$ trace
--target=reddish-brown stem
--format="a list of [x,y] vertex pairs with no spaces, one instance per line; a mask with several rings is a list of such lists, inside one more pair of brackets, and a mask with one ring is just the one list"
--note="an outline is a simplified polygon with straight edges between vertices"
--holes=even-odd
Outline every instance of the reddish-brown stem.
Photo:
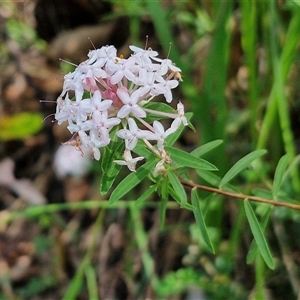
[[242,200],[246,199],[250,201],[268,204],[269,205],[291,208],[291,209],[300,210],[300,205],[274,200],[269,200],[264,198],[248,195],[247,195],[240,193],[235,193],[227,191],[222,190],[217,188],[210,187],[198,184],[180,179],[180,182],[184,185],[191,188],[195,188],[211,192],[211,193],[215,193],[234,198]]

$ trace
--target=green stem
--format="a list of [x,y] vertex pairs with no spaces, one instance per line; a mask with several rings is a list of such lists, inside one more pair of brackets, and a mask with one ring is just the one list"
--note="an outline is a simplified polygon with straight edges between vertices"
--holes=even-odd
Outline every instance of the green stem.
[[92,255],[94,251],[97,239],[103,219],[105,211],[106,210],[101,210],[103,211],[99,212],[98,216],[94,224],[92,235],[92,240],[91,244],[80,265],[74,277],[68,287],[64,295],[63,300],[69,300],[76,299],[79,293],[82,286],[83,278],[84,274],[86,270],[90,264],[91,263]]
[[263,260],[260,254],[257,254],[255,260],[255,297],[252,299],[265,299],[264,290],[264,277],[265,265]]
[[132,220],[132,224],[134,224],[134,230],[136,237],[136,241],[139,249],[141,253],[143,265],[144,267],[146,278],[150,281],[153,288],[155,291],[158,284],[158,279],[156,275],[155,274],[155,268],[153,258],[152,258],[148,249],[148,241],[147,234],[143,229],[143,225],[141,219],[140,210],[132,204],[131,204],[129,208]]

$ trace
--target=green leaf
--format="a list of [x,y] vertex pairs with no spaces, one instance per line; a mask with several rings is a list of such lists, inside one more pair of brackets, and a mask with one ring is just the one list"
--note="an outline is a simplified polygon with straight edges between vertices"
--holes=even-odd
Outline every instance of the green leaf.
[[215,253],[215,251],[212,243],[209,237],[203,215],[200,205],[200,200],[198,196],[198,193],[196,188],[193,188],[191,192],[191,199],[193,207],[194,207],[193,212],[198,226],[202,235],[203,239],[208,247],[212,253]]
[[[181,206],[181,200],[178,195],[170,185],[168,191],[169,193],[176,202]],[[183,208],[187,209],[192,211],[194,208],[192,205],[187,202]]]
[[120,139],[118,139],[116,134],[112,133],[111,136],[113,137],[111,142],[110,142],[109,146],[105,147],[101,159],[101,168],[103,172],[104,173],[108,172],[108,171],[112,166],[112,162],[122,156],[122,152],[124,151],[124,140]]
[[160,203],[159,213],[159,217],[160,229],[164,228],[162,227],[164,226],[166,213],[168,200],[169,196],[169,182],[168,177],[164,177],[160,186],[160,190],[159,188],[161,198]]
[[169,113],[176,114],[176,111],[169,105],[165,103],[153,102],[149,102],[142,107],[149,109],[150,109],[154,111],[157,111]]
[[[210,171],[205,170],[201,170],[197,169],[196,172],[200,177],[202,179],[214,187],[218,187],[219,184],[221,180],[220,176],[219,176],[215,174]],[[223,187],[228,191],[237,193],[238,192],[236,188],[229,184],[227,184]]]
[[250,203],[248,200],[244,200],[244,206],[247,218],[252,232],[256,243],[260,252],[261,255],[267,265],[270,269],[274,269],[274,262],[270,251],[264,235],[261,227],[258,221]]
[[267,152],[266,150],[257,150],[248,154],[233,165],[224,176],[219,184],[219,188],[222,189],[224,186],[226,184],[239,173],[244,169],[250,165],[253,161]]
[[144,202],[145,201],[149,198],[149,196],[155,192],[157,188],[157,185],[156,184],[151,186],[135,201],[135,205],[137,206],[141,206]]
[[186,205],[187,201],[187,196],[185,190],[179,180],[177,176],[171,171],[168,172],[168,177],[171,184],[175,192],[178,196],[180,200],[181,206],[182,207],[184,207]]
[[199,157],[210,151],[218,146],[223,143],[223,140],[216,140],[207,143],[193,150],[193,151],[189,153],[194,156]]
[[147,159],[145,160],[149,160],[152,159],[156,157],[153,152],[148,149],[143,142],[139,140],[137,146],[131,151],[137,154],[139,156],[145,157]]
[[285,171],[289,162],[289,157],[287,154],[283,156],[279,161],[275,171],[273,185],[272,189],[272,193],[273,199],[276,199],[278,195],[283,179]]
[[170,106],[164,103],[154,102],[150,102],[143,106],[143,107],[147,109],[153,110],[153,113],[147,111],[147,115],[146,120],[148,123],[153,123],[153,121],[168,118],[165,116],[163,116],[155,114],[155,111],[163,112],[167,113],[176,114],[176,111]]
[[183,166],[188,167],[195,169],[206,170],[210,170],[214,171],[218,169],[215,166],[204,159],[198,158],[187,152],[174,148],[169,147],[165,147],[165,149],[170,155],[171,160],[178,164]]
[[109,202],[111,204],[115,203],[117,201],[131,190],[138,184],[152,171],[154,166],[156,163],[155,159],[147,162],[143,165],[137,169],[137,171],[130,174],[119,183],[119,185],[115,188],[110,197]]
[[[257,245],[254,239],[251,244],[249,252],[248,252],[246,260],[247,264],[251,264],[254,260],[257,252]],[[261,227],[263,231],[266,227],[270,216],[272,211],[272,206],[268,206],[267,209],[264,214],[262,218],[262,225]]]
[[37,133],[42,129],[43,125],[43,117],[40,113],[28,112],[25,112],[17,114],[8,117],[1,117],[0,122],[0,139],[5,140],[24,139],[29,137]]
[[100,185],[100,192],[103,196],[104,195],[109,191],[113,184],[122,167],[122,166],[112,162],[111,167],[107,172],[102,174]]

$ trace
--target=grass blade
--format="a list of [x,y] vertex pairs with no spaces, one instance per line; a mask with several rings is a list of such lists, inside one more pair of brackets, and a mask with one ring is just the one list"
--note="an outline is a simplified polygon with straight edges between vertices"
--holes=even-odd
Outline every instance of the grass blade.
[[89,299],[98,300],[99,298],[98,292],[98,288],[97,277],[95,269],[90,265],[88,265],[85,270],[85,274],[87,283],[89,298]]

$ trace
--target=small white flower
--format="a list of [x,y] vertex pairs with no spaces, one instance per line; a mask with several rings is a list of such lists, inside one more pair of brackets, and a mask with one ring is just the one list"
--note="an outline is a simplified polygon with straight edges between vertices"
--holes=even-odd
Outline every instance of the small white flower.
[[164,144],[165,140],[170,134],[174,133],[177,129],[173,127],[171,127],[165,131],[165,130],[162,124],[158,121],[154,121],[153,125],[154,131],[154,133],[156,137],[157,142],[157,146],[158,150],[162,151],[164,148]]
[[129,117],[128,122],[129,129],[122,129],[117,132],[117,135],[121,138],[125,139],[127,141],[126,143],[126,147],[129,151],[130,150],[134,149],[138,141],[138,139],[143,139],[152,140],[157,138],[155,136],[151,131],[147,130],[143,130],[139,129],[137,125],[133,119]]
[[177,109],[178,115],[174,120],[171,125],[171,127],[175,128],[177,130],[180,126],[182,123],[185,126],[189,125],[188,124],[188,122],[184,114],[184,107],[182,103],[180,101],[177,105]]
[[142,118],[146,117],[146,112],[137,104],[141,95],[140,94],[140,90],[138,90],[134,91],[130,96],[127,90],[123,88],[119,88],[117,91],[117,94],[120,99],[123,103],[124,104],[119,111],[117,115],[118,118],[124,118],[128,116],[131,113],[133,116]]
[[158,93],[163,94],[167,102],[169,103],[173,100],[173,96],[171,90],[177,87],[179,83],[177,80],[167,80],[163,83],[159,83],[161,84],[156,85],[156,89]]
[[168,73],[168,71],[170,71],[176,73],[176,72],[180,73],[181,71],[181,69],[175,66],[175,64],[169,59],[162,59],[154,57],[152,59],[156,61],[161,62],[161,67],[159,71],[159,72],[162,76]]
[[132,45],[128,47],[134,52],[134,55],[138,56],[136,57],[141,57],[144,63],[148,64],[151,63],[151,58],[152,58],[158,55],[158,52],[154,51],[150,48],[147,50],[140,48]]
[[124,160],[115,160],[114,162],[120,165],[126,165],[130,171],[135,172],[136,172],[136,163],[144,159],[144,157],[140,157],[132,158],[132,156],[130,150],[126,149],[123,154],[123,156]]
[[120,82],[123,78],[124,77],[131,81],[134,81],[136,76],[135,75],[132,70],[132,68],[134,65],[136,60],[134,56],[132,56],[127,59],[128,60],[122,59],[117,59],[116,58],[117,62],[115,62],[116,70],[112,76],[111,75],[110,81],[112,84],[116,84]]
[[159,161],[156,165],[154,169],[152,174],[153,174],[154,177],[157,177],[159,175],[165,175],[167,171],[166,167],[165,166],[165,159],[163,159]]

